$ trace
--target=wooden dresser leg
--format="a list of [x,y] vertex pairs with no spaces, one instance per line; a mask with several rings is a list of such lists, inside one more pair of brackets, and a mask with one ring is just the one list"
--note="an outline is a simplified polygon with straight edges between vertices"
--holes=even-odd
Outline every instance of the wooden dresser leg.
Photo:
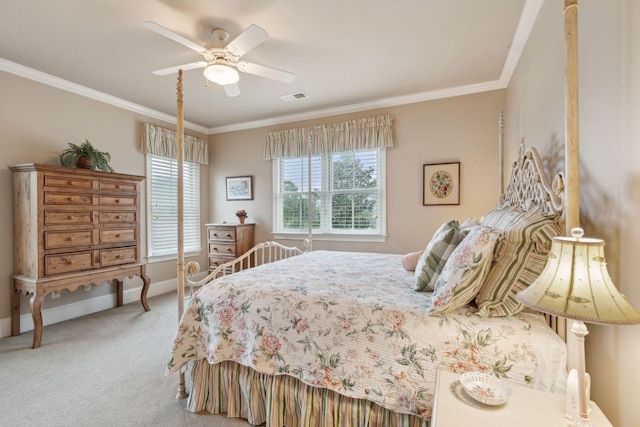
[[119,307],[123,305],[123,298],[124,280],[114,279],[114,281],[117,287],[117,306]]
[[34,327],[34,331],[33,344],[32,348],[35,349],[39,347],[41,343],[43,325],[41,311],[44,296],[37,296],[34,294],[30,299],[30,305],[33,319]]
[[11,335],[16,336],[20,335],[20,292],[16,288],[15,279],[12,279],[12,286],[11,303],[12,307],[11,316]]
[[142,264],[141,269],[141,276],[140,276],[143,281],[143,285],[141,293],[141,302],[145,311],[151,311],[147,301],[147,294],[150,287],[150,283],[151,281],[150,277],[146,273],[146,266]]

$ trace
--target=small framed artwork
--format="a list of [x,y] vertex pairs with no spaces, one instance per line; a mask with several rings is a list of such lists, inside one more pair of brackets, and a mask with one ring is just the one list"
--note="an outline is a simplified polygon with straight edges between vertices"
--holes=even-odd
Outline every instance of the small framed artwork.
[[237,200],[253,200],[252,180],[252,176],[240,176],[236,177],[226,177],[226,200],[230,201]]
[[446,163],[423,164],[423,206],[440,205],[460,205],[460,162]]

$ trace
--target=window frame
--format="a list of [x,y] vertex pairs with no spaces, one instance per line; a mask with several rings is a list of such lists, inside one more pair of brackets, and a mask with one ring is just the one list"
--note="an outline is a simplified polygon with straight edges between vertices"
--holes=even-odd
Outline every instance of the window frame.
[[[202,251],[202,230],[200,218],[200,188],[201,172],[200,163],[184,161],[183,174],[196,174],[196,178],[192,180],[195,188],[189,191],[188,178],[184,182],[184,197],[194,196],[192,200],[183,202],[185,236],[184,248],[185,256],[198,256]],[[146,200],[147,260],[151,263],[177,259],[178,253],[178,237],[176,231],[175,245],[172,252],[165,250],[154,251],[154,199],[153,195],[154,167],[158,168],[160,165],[153,165],[154,159],[171,164],[172,175],[175,171],[174,181],[176,194],[174,227],[177,231],[177,159],[146,153],[147,182],[146,187]],[[185,208],[190,203],[196,206],[190,210]],[[189,168],[195,168],[191,172]]]
[[[331,213],[325,214],[325,226],[321,229],[313,229],[313,240],[356,242],[386,242],[386,226],[386,148],[381,147],[372,149],[354,150],[334,154],[354,153],[374,150],[377,154],[377,163],[376,178],[378,183],[376,191],[378,195],[379,214],[378,229],[374,231],[362,230],[358,231],[352,230],[341,232],[331,228]],[[286,158],[273,159],[272,173],[273,183],[273,236],[277,239],[303,239],[308,237],[308,231],[289,231],[283,230],[280,211],[282,207],[281,181],[281,175],[283,163]],[[320,156],[320,167],[322,175],[320,181],[323,189],[322,194],[325,200],[323,204],[329,211],[331,195],[339,192],[329,190],[330,156],[335,153],[321,153],[312,156]],[[293,157],[307,162],[308,156]],[[300,193],[307,193],[306,189]]]

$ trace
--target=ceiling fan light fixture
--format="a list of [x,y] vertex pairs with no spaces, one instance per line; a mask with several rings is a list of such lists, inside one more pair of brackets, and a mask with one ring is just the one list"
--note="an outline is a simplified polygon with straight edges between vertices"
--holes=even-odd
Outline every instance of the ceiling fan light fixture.
[[239,80],[239,75],[236,69],[226,65],[220,64],[210,64],[205,68],[204,72],[204,76],[210,81],[225,86],[223,85],[236,84]]

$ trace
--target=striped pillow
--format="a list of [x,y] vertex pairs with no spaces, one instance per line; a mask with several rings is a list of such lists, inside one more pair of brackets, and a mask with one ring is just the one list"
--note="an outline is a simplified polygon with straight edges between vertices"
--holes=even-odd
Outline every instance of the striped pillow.
[[425,250],[420,257],[415,270],[416,286],[416,291],[433,291],[435,283],[446,263],[448,258],[457,246],[463,239],[467,232],[460,232],[457,220],[451,220],[440,227],[436,232]]
[[503,231],[503,237],[496,245],[492,267],[476,298],[480,316],[491,317],[498,317],[512,315],[523,310],[524,306],[516,300],[516,294],[530,285],[540,274],[545,266],[553,237],[560,234],[557,217],[544,214],[541,210],[525,211],[519,209],[512,208],[491,211],[483,218],[482,225],[489,226]]
[[456,248],[451,255],[435,285],[434,291],[431,300],[431,306],[426,310],[430,313],[446,313],[466,305],[473,300],[482,285],[491,265],[493,251],[500,232],[489,227],[477,226],[471,228],[468,235],[464,239]]

